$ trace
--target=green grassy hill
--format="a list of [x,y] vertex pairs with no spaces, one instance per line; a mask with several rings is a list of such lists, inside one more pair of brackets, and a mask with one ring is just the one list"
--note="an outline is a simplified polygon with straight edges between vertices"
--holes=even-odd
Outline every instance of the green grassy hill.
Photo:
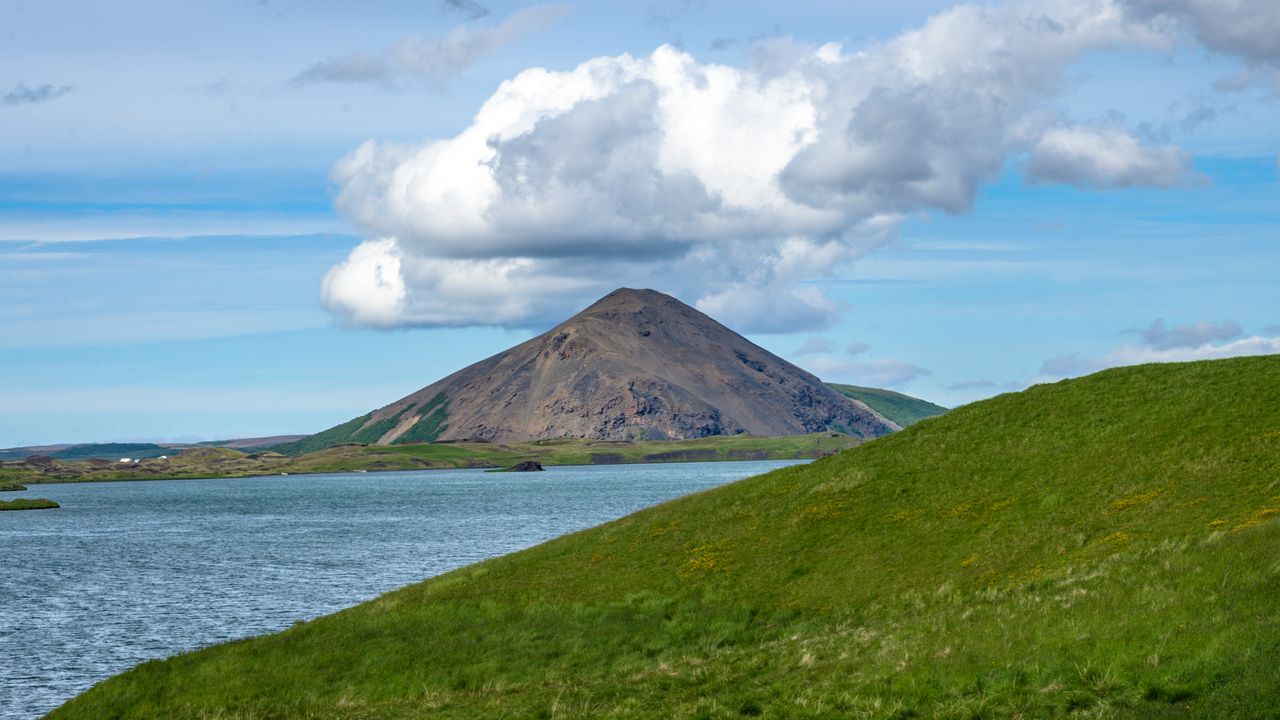
[[812,718],[1265,718],[1280,705],[1280,356],[1124,368],[979,402],[841,454],[666,503],[600,527],[435,578],[278,634],[231,643],[144,665],[101,684],[51,715],[55,718],[574,718],[579,717]]
[[893,391],[882,389],[834,383],[825,383],[828,387],[845,396],[862,402],[883,416],[904,428],[926,418],[938,416],[948,411],[945,407],[917,398]]

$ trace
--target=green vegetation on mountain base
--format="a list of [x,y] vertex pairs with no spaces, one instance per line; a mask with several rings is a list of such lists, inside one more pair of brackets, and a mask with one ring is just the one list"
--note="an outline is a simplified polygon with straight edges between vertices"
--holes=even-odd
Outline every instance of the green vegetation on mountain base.
[[61,507],[58,503],[47,499],[36,499],[21,498],[9,501],[0,500],[0,511],[24,510],[53,509]]
[[324,449],[339,443],[352,442],[352,438],[371,417],[373,413],[369,413],[324,431],[306,437],[296,441],[275,446],[269,449],[276,452],[287,455],[299,455]]
[[940,415],[948,411],[946,408],[924,400],[889,390],[834,383],[824,383],[829,387],[842,395],[862,402],[882,416],[904,428],[921,420]]
[[26,486],[16,482],[10,481],[0,481],[0,492],[10,492],[23,491],[27,489]]
[[187,449],[168,459],[148,459],[127,463],[102,461],[62,462],[46,459],[0,463],[0,479],[33,483],[245,477],[258,475],[501,467],[532,459],[547,465],[564,465],[814,458],[856,445],[861,440],[836,433],[776,437],[718,436],[682,441],[607,441],[572,439],[535,441],[521,443],[453,442],[386,446],[345,443],[295,457],[267,451],[248,454],[226,448],[199,447]]
[[405,444],[434,442],[447,427],[449,401],[443,393],[437,393],[429,402],[417,411],[419,418],[405,433],[395,440],[395,444]]
[[525,551],[461,569],[277,634],[234,642],[143,665],[102,683],[52,714],[51,718],[474,718],[674,717],[1041,718],[1270,718],[1280,701],[1280,460],[1280,356],[1119,369],[980,402],[850,451],[670,502]]

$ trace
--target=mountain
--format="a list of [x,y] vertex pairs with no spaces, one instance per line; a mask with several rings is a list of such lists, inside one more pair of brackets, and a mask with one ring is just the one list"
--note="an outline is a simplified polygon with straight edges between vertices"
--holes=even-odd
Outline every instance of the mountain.
[[917,398],[890,390],[835,383],[827,383],[828,387],[845,396],[863,403],[884,417],[904,428],[921,420],[940,415],[948,411],[945,407]]
[[862,403],[843,397],[809,373],[758,346],[679,300],[654,290],[618,289],[548,332],[466,368],[383,408],[298,442],[276,447],[280,452],[303,453],[346,442],[389,444],[470,439],[504,442],[567,437],[612,440],[641,439],[683,439],[744,433],[767,436],[798,434],[835,430],[859,437],[878,437],[900,428]]
[[98,685],[49,716],[51,720],[160,717],[364,718],[587,717],[646,718],[1273,718],[1280,703],[1280,416],[1280,355],[1115,369],[962,406],[937,418],[827,458],[668,502],[608,524],[452,572],[272,635],[235,641],[143,665]]

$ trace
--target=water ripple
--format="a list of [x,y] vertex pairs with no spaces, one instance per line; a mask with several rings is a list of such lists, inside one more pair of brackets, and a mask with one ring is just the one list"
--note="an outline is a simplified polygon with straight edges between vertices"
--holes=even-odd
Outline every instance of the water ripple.
[[494,474],[468,470],[38,486],[24,495],[52,498],[63,506],[58,511],[0,512],[0,720],[35,719],[99,681],[142,662],[233,639],[284,629],[294,622],[330,613],[415,581],[612,519],[658,502],[789,464],[784,462],[714,463],[556,468],[537,474]]

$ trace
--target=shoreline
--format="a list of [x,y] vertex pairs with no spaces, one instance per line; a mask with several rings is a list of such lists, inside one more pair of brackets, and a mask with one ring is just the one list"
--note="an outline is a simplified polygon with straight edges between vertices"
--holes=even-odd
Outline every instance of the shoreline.
[[234,479],[271,476],[372,473],[459,469],[495,470],[532,460],[546,466],[584,466],[768,460],[811,460],[865,443],[864,439],[830,432],[795,436],[713,436],[691,440],[651,441],[544,440],[505,444],[481,443],[440,443],[393,446],[345,444],[298,456],[259,453],[249,454],[223,448],[198,450],[161,461],[144,460],[134,467],[118,469],[103,460],[16,462],[0,463],[0,479],[30,485],[171,480]]

